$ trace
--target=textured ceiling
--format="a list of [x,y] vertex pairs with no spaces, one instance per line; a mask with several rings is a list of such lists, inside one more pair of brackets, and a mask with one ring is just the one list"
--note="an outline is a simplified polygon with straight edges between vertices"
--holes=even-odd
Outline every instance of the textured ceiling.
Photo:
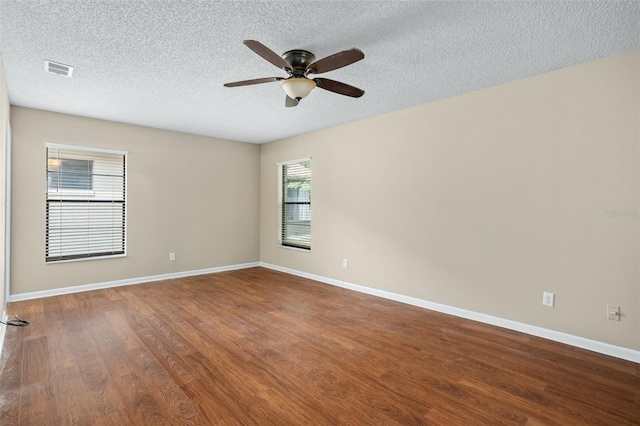
[[[262,143],[300,134],[518,79],[640,47],[640,1],[472,1],[262,1],[100,1],[96,0],[60,1],[0,0],[0,48],[11,104],[246,142]],[[367,55],[359,63],[321,75],[365,89],[365,95],[357,100],[317,89],[296,108],[284,108],[284,94],[277,83],[225,89],[222,83],[253,78],[287,75],[242,45],[244,39],[256,39],[280,54],[291,49],[307,49],[320,58],[356,46]],[[74,66],[72,79],[43,72],[45,59]]]

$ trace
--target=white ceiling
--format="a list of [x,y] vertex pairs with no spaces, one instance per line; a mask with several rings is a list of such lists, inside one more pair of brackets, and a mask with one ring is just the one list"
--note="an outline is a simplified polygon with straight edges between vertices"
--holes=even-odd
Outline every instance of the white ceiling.
[[[215,1],[0,0],[0,50],[11,103],[15,105],[260,144],[507,82],[640,47],[640,1],[306,1]],[[367,92],[362,98],[354,99],[317,89],[296,108],[284,108],[285,97],[277,82],[229,89],[222,86],[225,82],[287,74],[269,63],[241,44],[244,39],[256,39],[279,54],[292,49],[307,49],[320,58],[355,46],[365,52],[365,59],[350,66],[321,75],[359,87]],[[43,60],[57,61],[75,67],[72,79],[45,73]]]

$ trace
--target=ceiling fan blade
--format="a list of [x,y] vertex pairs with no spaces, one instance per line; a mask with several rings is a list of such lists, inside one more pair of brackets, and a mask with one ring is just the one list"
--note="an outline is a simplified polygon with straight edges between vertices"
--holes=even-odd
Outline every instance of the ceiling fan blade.
[[225,87],[234,87],[251,85],[271,82],[283,80],[285,79],[282,77],[269,77],[267,78],[263,78],[247,80],[240,81],[228,83],[224,84]]
[[343,51],[329,56],[312,63],[307,67],[310,73],[317,74],[323,73],[344,67],[363,59],[365,54],[357,48],[352,49]]
[[292,71],[292,66],[285,60],[281,56],[274,52],[270,49],[259,42],[254,40],[244,40],[243,43],[253,51],[260,56],[266,60],[274,65],[287,71]]
[[333,80],[324,78],[316,78],[312,80],[316,82],[317,87],[336,93],[343,95],[352,97],[357,98],[361,97],[365,92],[362,90],[353,86]]
[[298,105],[299,103],[299,101],[288,96],[286,96],[285,105],[287,107],[294,107]]

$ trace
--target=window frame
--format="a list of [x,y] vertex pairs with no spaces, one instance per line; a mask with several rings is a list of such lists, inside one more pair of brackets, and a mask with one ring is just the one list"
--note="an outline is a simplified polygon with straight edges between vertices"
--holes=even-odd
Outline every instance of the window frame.
[[[286,201],[286,193],[285,186],[287,181],[285,177],[286,166],[310,162],[309,171],[309,185],[311,186],[312,173],[311,169],[312,157],[308,157],[287,161],[277,163],[278,169],[278,247],[305,252],[311,252],[311,188],[309,190],[309,201],[300,201],[290,202]],[[309,205],[309,241],[308,245],[302,244],[297,244],[285,238],[286,226],[287,222],[286,217],[286,205]]]
[[[82,146],[45,142],[45,182],[44,186],[45,192],[45,264],[52,264],[79,261],[126,257],[127,253],[127,227],[128,221],[127,202],[127,175],[128,151]],[[122,249],[110,250],[103,252],[92,252],[88,250],[82,254],[60,255],[49,255],[50,233],[50,217],[51,205],[65,202],[88,202],[88,204],[99,203],[114,203],[122,205]],[[92,190],[84,189],[62,188],[55,190],[49,190],[49,149],[75,151],[81,154],[96,153],[96,158],[92,159]],[[102,200],[90,200],[96,194],[94,178],[97,174],[94,168],[95,161],[99,161],[98,154],[105,154],[122,156],[122,199]],[[52,194],[59,199],[50,198]],[[64,159],[64,155],[59,158]],[[118,213],[116,217],[121,217]]]

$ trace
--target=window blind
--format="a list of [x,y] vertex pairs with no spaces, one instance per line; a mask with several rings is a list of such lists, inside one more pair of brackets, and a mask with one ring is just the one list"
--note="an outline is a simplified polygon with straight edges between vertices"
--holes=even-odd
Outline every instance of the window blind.
[[280,245],[305,249],[310,249],[311,245],[311,159],[306,159],[280,164],[280,187],[279,191],[280,197]]
[[47,144],[46,227],[46,262],[125,254],[125,227],[126,211],[125,194],[126,156],[124,152],[51,144]]

